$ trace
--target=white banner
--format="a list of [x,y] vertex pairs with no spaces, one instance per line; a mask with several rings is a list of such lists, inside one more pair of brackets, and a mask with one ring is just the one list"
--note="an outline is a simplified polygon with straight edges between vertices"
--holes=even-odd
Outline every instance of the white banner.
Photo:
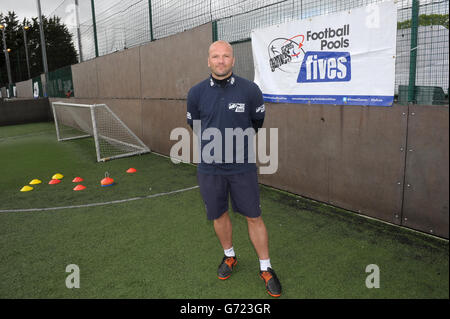
[[366,105],[391,106],[394,97],[396,40],[397,20],[397,9],[393,0],[333,14],[314,17],[290,22],[261,29],[252,30],[251,34],[253,55],[255,66],[255,81],[263,92],[264,100],[270,102],[351,105]]

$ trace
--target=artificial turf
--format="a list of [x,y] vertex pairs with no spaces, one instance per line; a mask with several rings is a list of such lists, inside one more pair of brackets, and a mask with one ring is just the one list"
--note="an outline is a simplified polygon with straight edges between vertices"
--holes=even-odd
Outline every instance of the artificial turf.
[[[239,263],[231,278],[225,281],[218,280],[215,273],[224,253],[213,231],[212,223],[206,220],[204,206],[198,189],[152,198],[146,196],[196,186],[196,167],[185,164],[174,164],[167,158],[152,154],[119,159],[104,163],[96,163],[93,142],[91,138],[57,143],[53,123],[37,123],[24,125],[0,127],[0,210],[52,207],[104,202],[137,197],[142,199],[121,203],[90,207],[28,212],[0,212],[0,298],[269,298],[258,275],[258,260],[249,239],[245,217],[232,212],[234,245]],[[362,217],[353,213],[261,185],[261,203],[264,219],[269,233],[271,262],[283,285],[283,299],[320,298],[449,298],[449,250],[448,241]],[[67,289],[65,267],[74,263],[80,268],[80,288]],[[365,270],[368,264],[377,264],[380,270],[380,288],[367,289],[365,283],[368,274]],[[44,180],[32,192],[20,193],[19,189],[35,177]],[[86,190],[74,193],[71,179],[76,176],[84,177]],[[100,182],[106,171],[115,179],[116,185],[102,189]],[[54,173],[62,173],[65,177],[59,185],[47,185]],[[136,174],[124,173],[130,166],[138,169]]]

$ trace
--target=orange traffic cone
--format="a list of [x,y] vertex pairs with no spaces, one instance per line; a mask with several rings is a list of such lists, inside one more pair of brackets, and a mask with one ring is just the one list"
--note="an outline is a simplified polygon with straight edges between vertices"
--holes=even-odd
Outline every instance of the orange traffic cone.
[[104,187],[110,186],[114,185],[114,179],[110,178],[108,172],[105,173],[105,179],[104,177],[101,181],[101,186]]
[[75,191],[80,191],[86,189],[86,187],[80,184],[78,185],[74,188],[72,189]]

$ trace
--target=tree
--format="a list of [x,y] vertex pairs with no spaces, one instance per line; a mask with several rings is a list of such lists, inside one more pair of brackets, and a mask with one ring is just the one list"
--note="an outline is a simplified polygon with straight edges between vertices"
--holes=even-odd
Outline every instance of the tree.
[[[437,25],[441,25],[448,29],[449,27],[449,15],[441,14],[422,14],[420,15],[419,16],[419,26]],[[411,28],[411,18],[410,20],[406,20],[401,22],[398,22],[397,27],[398,29],[402,29]]]
[[[0,13],[0,23],[6,25],[5,29],[5,33],[7,45],[11,50],[9,54],[10,60],[12,79],[13,82],[20,82],[28,79],[23,32],[22,27],[27,25],[30,28],[26,31],[31,77],[37,76],[44,72],[39,28],[39,20],[37,17],[30,20],[25,19],[20,24],[14,11],[9,11],[6,16]],[[45,37],[48,66],[49,72],[65,66],[77,63],[77,54],[72,40],[72,36],[66,26],[62,23],[59,17],[48,18],[42,15],[43,26]],[[5,86],[8,82],[6,70],[6,63],[4,53],[0,58],[0,86]],[[1,51],[3,54],[3,42],[1,41]]]

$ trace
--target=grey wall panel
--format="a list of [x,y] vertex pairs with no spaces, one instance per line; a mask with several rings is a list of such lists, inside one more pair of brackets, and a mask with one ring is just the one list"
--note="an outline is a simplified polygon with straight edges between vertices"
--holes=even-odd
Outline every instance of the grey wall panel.
[[43,89],[44,89],[46,84],[45,73],[41,73],[40,78],[41,76],[41,81]]
[[141,59],[142,97],[147,98],[186,98],[188,90],[194,85],[207,77],[209,73],[207,65],[207,52],[212,40],[212,28],[210,23],[204,25],[179,34],[155,41],[141,47]]
[[260,175],[260,181],[265,184],[318,200],[328,202],[329,198],[327,179],[328,180],[326,148],[328,142],[326,137],[327,133],[320,120],[322,110],[321,106],[312,107],[307,105],[277,104],[266,103],[266,119],[263,127],[269,130],[272,128],[278,128],[278,169],[276,173],[272,175]]
[[94,59],[89,61],[78,64],[72,65],[72,74],[74,90],[75,97],[80,98],[95,98],[99,97],[98,85],[97,72],[97,61],[98,60]]
[[50,110],[49,100],[46,98],[40,98],[38,99],[12,99],[8,101],[0,100],[0,126],[5,125],[14,125],[19,124],[41,122],[48,121],[52,120],[51,109]]
[[139,99],[101,99],[97,103],[101,104],[103,103],[107,105],[141,140],[143,139],[142,120],[142,101]]
[[143,100],[142,111],[142,116],[143,138],[144,143],[150,147],[152,151],[169,156],[171,147],[178,141],[170,141],[170,133],[174,128],[181,127],[187,128],[186,119],[186,101],[168,100]]
[[335,147],[330,149],[330,203],[365,215],[382,219],[386,221],[399,224],[402,204],[404,165],[404,150],[406,143],[407,107],[395,105],[391,107],[367,107],[359,106],[355,107],[339,106],[332,109],[339,109],[339,113],[334,112],[330,118],[334,123]]
[[[449,167],[448,144],[449,140],[448,107],[395,105],[391,107],[377,107],[283,104],[266,103],[267,112],[264,128],[278,128],[278,169],[275,174],[259,176],[262,183],[383,220],[448,238]],[[171,148],[177,141],[170,141],[170,133],[174,128],[183,127],[191,134],[186,123],[186,95],[191,87],[208,76],[207,52],[212,36],[211,23],[206,25],[138,47],[105,56],[72,66],[73,79],[76,98],[62,100],[78,103],[106,103],[154,152],[169,155]],[[253,75],[240,57],[235,72],[248,78]],[[237,55],[247,56],[250,43],[234,44]]]
[[17,97],[20,98],[33,98],[33,92],[32,83],[32,79],[30,79],[28,80],[16,83],[16,89]]
[[275,175],[260,175],[260,182],[311,198],[326,202],[370,216],[396,223],[400,222],[395,216],[401,216],[402,186],[396,182],[403,182],[404,154],[401,150],[406,141],[406,124],[405,107],[395,106],[391,108],[376,108],[348,106],[277,104],[267,104],[267,112],[264,128],[278,127],[279,135],[279,169]]
[[140,51],[139,47],[132,48],[100,57],[96,59],[98,76],[98,87],[99,91],[98,96],[100,98],[140,98],[141,94],[140,89]]
[[414,105],[409,107],[408,140],[408,150],[406,160],[406,166],[404,200],[402,222],[405,226],[443,237],[449,238],[449,110],[448,106],[430,106]]

